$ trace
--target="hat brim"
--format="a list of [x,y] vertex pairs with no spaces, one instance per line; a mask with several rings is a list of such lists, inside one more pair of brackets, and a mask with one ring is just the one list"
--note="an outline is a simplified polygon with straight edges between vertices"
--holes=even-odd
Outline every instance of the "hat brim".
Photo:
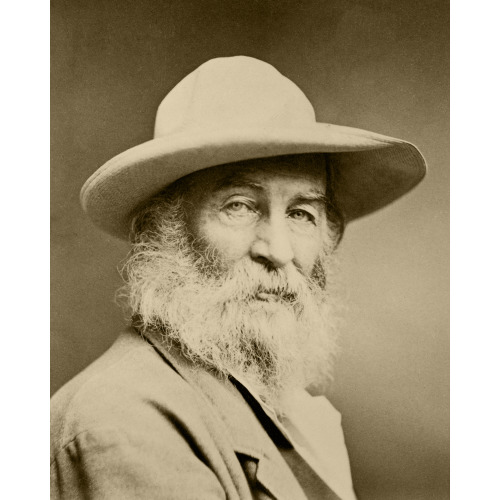
[[139,206],[176,180],[196,171],[219,165],[252,159],[296,154],[317,153],[330,153],[337,167],[338,175],[334,182],[337,201],[348,222],[385,206],[409,191],[424,177],[426,170],[425,160],[416,147],[408,142],[359,129],[322,123],[316,123],[308,127],[284,128],[252,128],[210,131],[185,131],[163,138],[157,138],[127,150],[108,161],[89,178],[81,189],[81,201],[83,208],[97,226],[108,233],[123,239],[128,239],[131,218]]

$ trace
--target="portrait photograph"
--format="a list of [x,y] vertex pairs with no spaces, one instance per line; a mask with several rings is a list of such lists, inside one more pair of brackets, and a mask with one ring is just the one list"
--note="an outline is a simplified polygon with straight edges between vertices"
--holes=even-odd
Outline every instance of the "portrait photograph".
[[50,13],[50,499],[229,499],[446,500],[450,491],[450,4],[440,0],[105,0],[51,0]]

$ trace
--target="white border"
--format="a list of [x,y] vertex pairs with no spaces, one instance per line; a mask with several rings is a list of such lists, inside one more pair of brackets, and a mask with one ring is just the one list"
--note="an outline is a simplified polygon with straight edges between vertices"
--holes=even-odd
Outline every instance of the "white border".
[[499,362],[500,312],[499,271],[500,249],[500,185],[498,148],[500,131],[499,120],[499,107],[500,71],[498,67],[499,29],[499,11],[497,2],[458,2],[452,2],[452,67],[451,115],[452,145],[451,168],[452,175],[451,278],[452,386],[451,392],[452,480],[451,499],[492,498],[498,496],[498,448],[500,444]]
[[2,435],[1,458],[2,478],[0,493],[1,498],[49,498],[49,224],[49,157],[50,153],[49,132],[49,2],[32,1],[30,2],[8,2],[2,6],[0,38],[2,73],[1,79],[2,117],[0,121],[2,144],[1,177],[1,275],[2,335],[0,372],[2,403],[0,412]]

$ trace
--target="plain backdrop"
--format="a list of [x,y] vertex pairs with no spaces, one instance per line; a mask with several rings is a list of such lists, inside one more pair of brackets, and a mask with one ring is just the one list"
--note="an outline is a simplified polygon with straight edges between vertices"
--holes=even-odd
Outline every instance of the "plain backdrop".
[[121,311],[114,303],[115,290],[122,284],[116,267],[128,251],[127,244],[108,236],[93,227],[79,207],[79,191],[85,180],[109,158],[152,137],[156,108],[168,91],[183,77],[209,58],[242,54],[266,60],[298,85],[312,101],[318,120],[367,129],[415,142],[426,157],[430,169],[424,182],[402,200],[348,226],[340,253],[350,305],[333,386],[327,396],[341,412],[355,487],[360,499],[449,499],[449,19],[449,4],[441,0],[347,0],[301,1],[251,0],[242,1],[54,0],[51,6],[51,249],[52,393],[102,353],[125,325]]

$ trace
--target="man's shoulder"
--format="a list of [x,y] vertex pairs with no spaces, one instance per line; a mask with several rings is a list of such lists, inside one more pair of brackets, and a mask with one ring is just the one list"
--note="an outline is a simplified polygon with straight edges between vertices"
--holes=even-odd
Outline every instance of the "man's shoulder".
[[179,375],[169,362],[158,353],[155,348],[133,331],[125,331],[104,354],[60,389],[51,399],[51,427],[52,451],[55,452],[77,436],[87,433],[108,433],[117,429],[121,432],[137,432],[137,429],[164,425],[165,419],[159,416],[166,413],[189,414],[195,412],[196,400],[192,387]]

